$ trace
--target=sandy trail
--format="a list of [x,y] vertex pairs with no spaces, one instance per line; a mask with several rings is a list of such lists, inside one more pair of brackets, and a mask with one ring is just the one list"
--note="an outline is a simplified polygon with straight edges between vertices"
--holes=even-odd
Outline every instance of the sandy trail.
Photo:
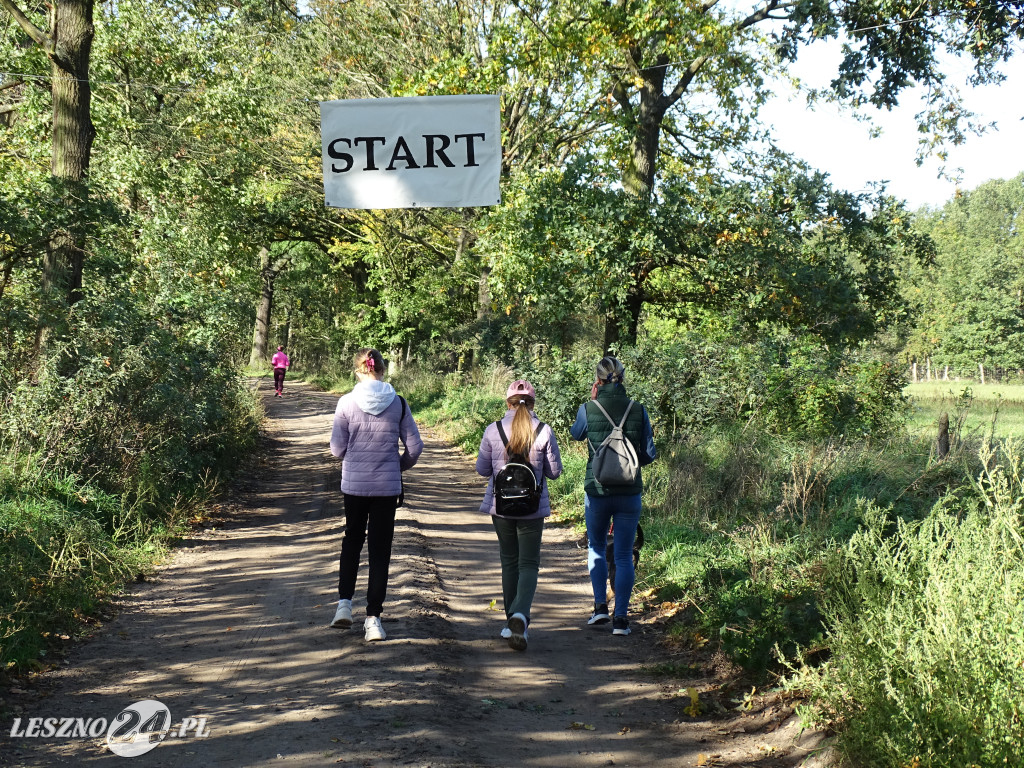
[[[20,700],[22,729],[31,717],[112,718],[133,702],[155,698],[171,711],[172,736],[128,765],[177,767],[290,765],[429,766],[748,766],[762,768],[799,765],[809,752],[793,744],[794,727],[779,728],[748,716],[696,721],[683,713],[690,699],[676,694],[681,683],[648,675],[643,666],[658,657],[657,633],[636,625],[630,637],[611,636],[610,627],[586,627],[590,604],[584,554],[568,529],[547,527],[528,650],[518,654],[497,637],[504,615],[488,606],[501,603],[497,545],[490,520],[477,511],[484,486],[470,459],[424,432],[426,448],[419,464],[406,476],[406,506],[399,510],[388,598],[383,618],[388,640],[365,644],[359,619],[350,631],[331,629],[343,519],[339,489],[340,467],[326,448],[336,396],[291,383],[283,399],[267,397],[269,447],[264,465],[239,486],[240,504],[228,521],[183,543],[157,575],[131,590],[117,615]],[[12,737],[12,716],[0,721],[0,765],[126,765],[101,738]],[[207,737],[177,736],[184,718],[206,718]],[[364,608],[365,561],[353,603],[358,617]]]

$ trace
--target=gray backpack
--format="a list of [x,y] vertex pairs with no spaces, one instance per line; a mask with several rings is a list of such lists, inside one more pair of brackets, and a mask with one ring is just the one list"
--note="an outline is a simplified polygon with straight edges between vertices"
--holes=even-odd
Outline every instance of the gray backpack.
[[602,486],[616,486],[631,485],[635,483],[639,467],[638,457],[632,444],[623,434],[623,427],[634,402],[630,401],[620,422],[616,424],[605,409],[596,399],[592,401],[613,427],[611,432],[600,445],[595,447],[592,441],[588,440],[594,453],[592,464],[594,479]]

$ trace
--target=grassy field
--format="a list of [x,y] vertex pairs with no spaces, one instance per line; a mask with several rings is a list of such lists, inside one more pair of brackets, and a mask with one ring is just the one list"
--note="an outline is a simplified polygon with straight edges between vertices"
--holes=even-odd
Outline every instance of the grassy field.
[[951,431],[957,422],[962,419],[961,433],[965,438],[982,436],[994,432],[995,438],[1024,437],[1024,385],[1004,384],[981,384],[969,382],[933,381],[911,384],[904,390],[911,400],[911,413],[907,424],[912,434],[935,434],[939,417],[944,412],[949,414]]

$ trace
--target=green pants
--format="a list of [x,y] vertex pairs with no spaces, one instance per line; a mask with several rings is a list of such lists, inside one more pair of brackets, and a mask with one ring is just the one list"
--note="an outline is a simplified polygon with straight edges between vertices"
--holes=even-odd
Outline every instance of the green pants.
[[491,516],[498,537],[501,567],[504,610],[507,618],[518,612],[528,619],[537,586],[540,561],[540,551],[543,528],[543,518],[527,519],[511,519]]

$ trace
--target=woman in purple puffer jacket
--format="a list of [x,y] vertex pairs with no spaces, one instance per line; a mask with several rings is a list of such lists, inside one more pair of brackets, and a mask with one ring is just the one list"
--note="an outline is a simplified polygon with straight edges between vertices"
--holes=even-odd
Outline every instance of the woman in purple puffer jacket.
[[[341,487],[343,493],[346,525],[341,549],[339,575],[339,602],[331,627],[349,628],[352,623],[352,601],[363,543],[368,539],[369,570],[364,631],[365,641],[378,641],[386,638],[380,619],[386,594],[397,504],[402,491],[401,473],[415,465],[424,447],[418,429],[406,403],[383,378],[384,362],[380,352],[371,348],[362,348],[353,359],[357,385],[339,400],[334,417],[330,446],[333,455],[343,460]],[[405,448],[399,452],[399,441]]]
[[[533,411],[536,397],[534,387],[527,380],[517,380],[509,386],[506,396],[508,410],[502,419],[487,426],[483,434],[476,464],[478,474],[490,478],[480,510],[490,514],[498,538],[502,578],[503,603],[507,622],[501,633],[513,649],[522,651],[527,648],[527,628],[538,579],[543,520],[551,514],[546,478],[555,479],[563,472],[558,444],[550,425],[543,425]],[[520,454],[528,459],[541,492],[536,513],[510,517],[498,514],[495,501],[495,478],[504,468],[512,454]]]

